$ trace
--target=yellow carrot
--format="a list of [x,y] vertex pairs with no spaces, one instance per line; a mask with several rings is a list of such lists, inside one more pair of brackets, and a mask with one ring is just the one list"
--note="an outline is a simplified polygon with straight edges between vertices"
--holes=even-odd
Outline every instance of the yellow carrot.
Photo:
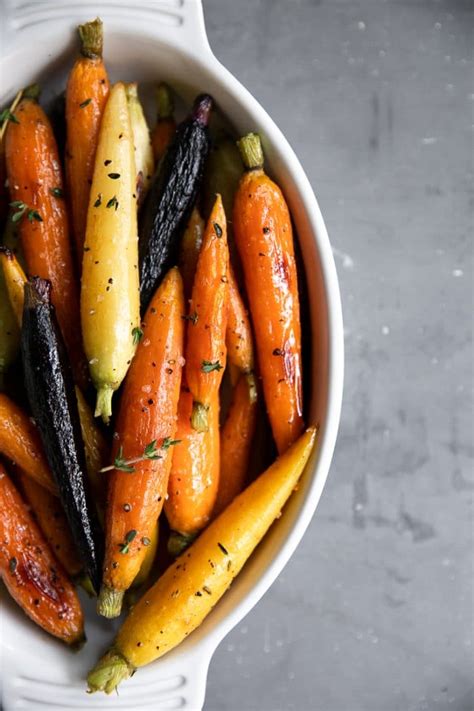
[[9,249],[2,246],[0,249],[0,265],[3,270],[6,288],[9,300],[19,326],[21,326],[23,308],[24,294],[24,286],[27,279],[23,270],[14,253]]
[[124,84],[118,82],[113,88],[103,114],[97,151],[88,212],[83,264],[81,300],[81,314],[84,344],[91,375],[97,391],[96,415],[108,423],[112,410],[112,395],[124,378],[134,354],[139,326],[139,295],[136,182],[133,136]]
[[121,681],[130,677],[137,669],[157,659],[175,647],[203,621],[228,588],[282,509],[297,484],[313,447],[317,428],[311,427],[264,473],[230,504],[224,511],[176,561],[144,595],[131,612],[118,633],[114,643],[87,677],[90,692],[102,690],[110,694]]

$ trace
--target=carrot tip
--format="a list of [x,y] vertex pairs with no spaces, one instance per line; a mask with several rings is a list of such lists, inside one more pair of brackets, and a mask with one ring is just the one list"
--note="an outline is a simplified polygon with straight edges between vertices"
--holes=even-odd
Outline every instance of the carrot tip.
[[77,585],[81,586],[86,593],[91,598],[96,596],[96,592],[94,588],[91,580],[88,574],[81,572],[76,576],[75,581]]
[[108,425],[112,412],[112,398],[114,390],[109,386],[103,386],[98,389],[96,402],[95,417],[102,417],[103,422]]
[[99,691],[103,691],[107,694],[112,693],[121,681],[125,680],[132,676],[135,670],[119,651],[109,650],[99,661],[87,676],[88,689],[88,693],[93,693]]
[[191,417],[191,425],[196,431],[201,432],[206,432],[209,430],[208,413],[209,407],[202,404],[202,403],[194,401],[193,406]]
[[86,636],[84,632],[82,632],[79,638],[78,638],[71,643],[70,642],[69,647],[72,651],[76,652],[79,652],[83,647],[87,641],[87,640]]
[[116,590],[102,584],[97,603],[97,612],[102,616],[110,619],[120,616],[122,605],[124,595],[124,591]]
[[168,552],[172,557],[176,558],[193,542],[197,535],[196,533],[190,534],[183,534],[175,531],[171,531],[167,546]]

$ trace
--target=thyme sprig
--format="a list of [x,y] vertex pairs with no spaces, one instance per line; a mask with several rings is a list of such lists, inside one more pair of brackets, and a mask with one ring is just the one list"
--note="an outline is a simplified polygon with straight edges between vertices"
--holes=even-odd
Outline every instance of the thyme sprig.
[[14,201],[10,203],[10,207],[14,208],[16,211],[11,216],[11,221],[15,224],[19,222],[23,217],[26,213],[27,218],[29,222],[37,221],[42,222],[43,220],[39,212],[35,209],[30,207],[22,201]]
[[155,439],[148,443],[144,448],[143,454],[133,458],[127,459],[123,456],[123,448],[121,445],[112,465],[106,466],[99,470],[102,473],[116,469],[128,473],[133,473],[136,471],[133,465],[142,461],[151,460],[157,460],[162,458],[162,455],[158,452],[169,449],[172,446],[179,444],[182,440],[174,440],[169,437],[165,437],[160,447],[157,446],[157,440]]

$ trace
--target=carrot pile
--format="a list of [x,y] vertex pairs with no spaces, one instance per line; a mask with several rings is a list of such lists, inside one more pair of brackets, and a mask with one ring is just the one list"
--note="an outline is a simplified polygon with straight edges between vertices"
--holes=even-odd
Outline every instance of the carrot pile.
[[[0,256],[0,574],[8,591],[27,615],[43,629],[73,647],[84,642],[84,620],[74,584],[80,583],[98,597],[97,612],[109,618],[118,616],[127,600],[137,601],[114,642],[87,678],[90,690],[111,692],[122,679],[179,644],[206,616],[231,583],[281,510],[295,487],[313,448],[317,428],[305,428],[303,416],[300,307],[291,218],[282,190],[264,171],[264,158],[259,136],[251,133],[239,140],[212,133],[213,100],[207,93],[197,96],[188,116],[180,123],[174,117],[173,90],[163,82],[157,86],[157,121],[150,132],[136,84],[110,83],[102,55],[103,29],[100,19],[79,26],[80,53],[70,72],[66,90],[64,179],[57,140],[36,85],[24,89],[2,114],[0,168],[8,178],[8,194],[2,196],[3,237]],[[249,474],[262,394],[279,458],[252,482]]]

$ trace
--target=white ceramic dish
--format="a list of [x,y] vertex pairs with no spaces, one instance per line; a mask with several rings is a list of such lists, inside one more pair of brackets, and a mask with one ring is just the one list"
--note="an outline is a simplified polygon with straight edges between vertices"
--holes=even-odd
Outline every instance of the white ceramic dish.
[[298,544],[316,508],[326,480],[334,448],[339,421],[343,378],[343,337],[340,298],[336,272],[327,232],[314,193],[290,145],[260,105],[212,54],[205,32],[201,0],[142,0],[52,1],[1,0],[2,16],[1,105],[11,98],[19,88],[38,79],[48,93],[54,85],[62,87],[77,50],[74,32],[76,25],[100,14],[106,29],[105,58],[112,78],[152,83],[165,78],[189,100],[200,91],[210,92],[240,134],[256,129],[263,137],[268,169],[282,186],[290,206],[299,237],[307,276],[311,314],[313,391],[304,393],[311,400],[310,420],[321,424],[319,447],[311,459],[300,486],[285,511],[229,591],[200,628],[177,649],[159,661],[142,670],[120,688],[120,696],[85,695],[85,674],[111,637],[110,623],[96,617],[90,604],[87,625],[88,645],[76,656],[34,626],[9,599],[4,601],[1,619],[2,663],[2,704],[4,711],[19,709],[149,709],[201,709],[204,701],[207,670],[212,655],[219,642],[254,606],[281,571]]

